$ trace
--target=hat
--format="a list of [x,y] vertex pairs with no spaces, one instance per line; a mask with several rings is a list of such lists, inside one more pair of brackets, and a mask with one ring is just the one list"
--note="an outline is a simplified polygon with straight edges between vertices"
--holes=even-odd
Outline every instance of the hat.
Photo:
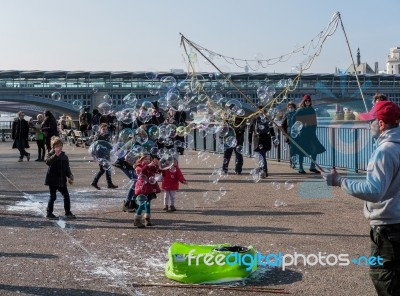
[[311,96],[307,94],[305,95],[304,95],[302,100],[304,101],[307,100],[311,100]]
[[398,119],[399,121],[400,117],[400,109],[398,105],[393,102],[389,101],[378,101],[375,105],[370,111],[371,112],[359,114],[359,119],[363,121],[367,121],[376,120],[374,119],[382,120],[386,123],[389,124],[395,124]]

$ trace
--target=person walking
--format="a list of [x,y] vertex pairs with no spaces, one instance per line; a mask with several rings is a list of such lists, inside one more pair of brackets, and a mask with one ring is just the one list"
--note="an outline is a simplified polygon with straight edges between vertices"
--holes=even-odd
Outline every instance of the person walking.
[[[102,189],[98,186],[98,182],[101,177],[106,172],[107,188],[111,189],[115,189],[119,187],[115,185],[112,182],[110,169],[106,170],[104,169],[102,164],[99,164],[99,170],[91,184],[92,186],[98,190]],[[105,123],[101,123],[99,127],[99,129],[98,133],[95,137],[94,141],[105,141],[110,142],[110,139],[108,131],[108,125]],[[109,155],[108,157],[107,161],[108,159],[109,161]]]
[[[224,147],[224,153],[222,170],[226,175],[228,172],[228,168],[229,164],[233,151],[235,152],[235,174],[240,175],[242,172],[243,162],[243,158],[242,151],[236,146],[243,147],[244,140],[245,124],[242,119],[242,118],[236,117],[234,126],[229,126],[229,130],[228,134],[223,137]],[[235,140],[235,143],[229,143],[226,141],[227,139],[231,140],[233,136]],[[234,144],[233,146],[230,144]]]
[[299,155],[299,173],[303,174],[307,173],[304,170],[303,165],[304,157],[310,157],[312,161],[310,165],[309,171],[315,173],[320,173],[320,171],[316,169],[315,163],[317,155],[327,151],[318,139],[316,134],[317,124],[316,112],[312,106],[312,101],[310,95],[305,95],[302,100],[299,108],[296,112],[293,120],[295,123],[298,121],[302,123],[302,128],[299,135],[294,139],[299,146],[307,153],[305,154],[295,145],[291,145],[291,155]]
[[295,103],[293,102],[288,102],[287,106],[287,110],[282,121],[282,125],[281,125],[283,129],[288,136],[286,138],[286,143],[288,144],[289,148],[289,155],[290,165],[294,170],[296,167],[296,163],[297,163],[296,159],[296,155],[291,155],[291,148],[290,150],[292,144],[289,139],[290,136],[291,138],[291,129],[293,125],[295,122],[294,120],[297,107]]
[[42,126],[42,131],[44,132],[45,136],[45,142],[48,153],[52,148],[51,145],[51,138],[54,136],[58,136],[57,123],[57,122],[54,116],[51,112],[50,110],[46,110],[44,114],[44,120]]
[[19,151],[20,155],[18,162],[22,162],[23,161],[23,157],[26,156],[28,162],[30,159],[30,153],[26,152],[25,148],[30,148],[29,145],[28,139],[29,135],[29,124],[24,118],[25,115],[23,111],[19,111],[17,114],[17,118],[14,121],[12,125],[12,139],[14,140],[12,148],[15,149],[16,147]]
[[67,177],[69,182],[72,186],[74,179],[69,164],[69,160],[66,154],[62,150],[63,146],[63,142],[59,137],[53,136],[51,140],[51,144],[52,150],[48,154],[45,161],[48,166],[48,170],[46,176],[45,185],[49,186],[50,196],[48,203],[47,210],[47,214],[46,218],[52,220],[58,219],[58,217],[53,214],[54,207],[54,203],[56,199],[56,194],[58,190],[61,193],[64,199],[65,218],[77,218],[71,211],[70,198],[69,193],[67,187]]
[[[266,118],[264,114],[260,114],[253,118],[250,124],[249,137],[253,146],[253,151],[258,163],[258,171],[261,178],[268,178],[268,169],[267,162],[266,153],[271,150],[273,141],[275,147],[277,144],[274,129],[271,122]],[[259,110],[263,109],[261,105],[258,109]]]
[[45,156],[46,152],[45,147],[45,136],[42,130],[42,126],[44,119],[44,118],[43,114],[38,114],[37,117],[37,121],[34,126],[35,131],[36,135],[36,141],[38,149],[38,156],[36,160],[34,161],[44,161]]
[[370,265],[369,275],[379,296],[400,295],[400,192],[398,188],[400,181],[400,130],[399,126],[400,114],[400,108],[394,103],[390,101],[378,101],[369,113],[359,114],[359,120],[370,121],[371,133],[377,147],[369,159],[365,181],[357,181],[342,177],[334,168],[329,172],[324,172],[323,176],[328,186],[338,186],[348,194],[364,201],[364,216],[370,220],[371,256],[382,258],[381,264]]

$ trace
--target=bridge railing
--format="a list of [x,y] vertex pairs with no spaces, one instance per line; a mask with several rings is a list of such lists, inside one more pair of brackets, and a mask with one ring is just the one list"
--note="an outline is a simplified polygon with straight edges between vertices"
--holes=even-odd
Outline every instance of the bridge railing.
[[[317,163],[323,167],[335,167],[358,172],[359,170],[364,171],[367,169],[367,165],[373,151],[373,141],[367,124],[358,122],[350,123],[327,123],[321,122],[317,128],[317,136],[327,151],[317,156]],[[201,150],[219,153],[223,153],[223,148],[219,143],[219,134],[209,134],[205,136],[197,131],[199,130],[193,130],[192,135],[194,139],[193,143],[188,147],[195,150]],[[278,130],[277,137],[280,143],[277,148],[272,148],[267,155],[268,159],[280,162],[289,162],[290,158],[289,153],[289,146],[285,141],[284,135]],[[248,135],[248,127],[245,133],[245,139],[243,147],[243,154],[248,157],[252,157],[252,148],[249,142]],[[305,157],[304,164],[310,165],[310,159]]]

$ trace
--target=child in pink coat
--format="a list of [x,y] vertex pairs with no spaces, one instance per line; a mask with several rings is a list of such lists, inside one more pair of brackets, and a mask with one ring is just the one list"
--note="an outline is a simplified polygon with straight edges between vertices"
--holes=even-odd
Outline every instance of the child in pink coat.
[[163,178],[162,181],[162,189],[165,191],[164,196],[164,206],[163,210],[168,212],[169,202],[170,200],[170,211],[176,211],[176,208],[174,206],[176,193],[179,188],[179,182],[184,184],[188,184],[181,171],[178,165],[178,161],[176,159],[174,162],[174,166],[167,170],[163,170],[162,173]]
[[[134,220],[134,226],[139,228],[143,228],[146,226],[151,226],[153,225],[150,220],[150,204],[151,200],[157,198],[156,194],[160,192],[160,189],[155,179],[155,175],[160,172],[158,159],[152,159],[150,155],[146,154],[137,160],[135,170],[138,177],[135,186],[135,195],[137,195],[136,199],[138,204]],[[145,213],[144,218],[144,225],[141,220],[141,216],[144,209]],[[137,200],[141,198],[141,201]]]

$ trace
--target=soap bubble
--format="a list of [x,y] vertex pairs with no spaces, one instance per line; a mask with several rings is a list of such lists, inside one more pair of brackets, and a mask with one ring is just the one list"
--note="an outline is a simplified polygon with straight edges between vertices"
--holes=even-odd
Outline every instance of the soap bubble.
[[100,140],[96,141],[91,144],[88,150],[89,154],[97,161],[102,159],[106,159],[106,160],[110,159],[110,154],[113,149],[113,147],[108,141]]
[[55,101],[60,101],[61,99],[61,94],[58,92],[54,92],[51,94],[51,98]]
[[83,108],[83,104],[81,100],[74,100],[72,104],[74,110],[81,110]]
[[173,166],[174,162],[174,158],[170,155],[164,155],[160,158],[159,162],[159,166],[161,170],[165,170],[169,169]]
[[300,133],[303,127],[303,123],[299,121],[296,121],[291,128],[291,130],[290,134],[292,138],[296,138]]
[[110,105],[111,107],[112,105],[112,97],[108,94],[107,94],[103,96],[104,103],[106,103]]
[[292,181],[288,180],[287,180],[284,185],[284,188],[289,191],[290,190],[294,188],[294,185]]
[[109,103],[105,102],[104,102],[100,104],[99,103],[98,108],[99,112],[104,115],[108,115],[110,113],[111,109],[111,105]]
[[134,133],[133,131],[133,135],[135,139],[135,140],[139,145],[143,145],[148,142],[148,136],[147,132],[143,129],[139,127],[140,128],[135,129]]
[[136,202],[138,205],[142,205],[148,201],[148,200],[147,196],[143,194],[138,194],[140,195],[136,196]]
[[281,184],[278,182],[273,182],[271,183],[274,190],[279,190],[281,188]]
[[135,108],[137,103],[137,99],[136,94],[132,93],[129,93],[129,94],[125,96],[122,100],[125,105],[130,107]]

